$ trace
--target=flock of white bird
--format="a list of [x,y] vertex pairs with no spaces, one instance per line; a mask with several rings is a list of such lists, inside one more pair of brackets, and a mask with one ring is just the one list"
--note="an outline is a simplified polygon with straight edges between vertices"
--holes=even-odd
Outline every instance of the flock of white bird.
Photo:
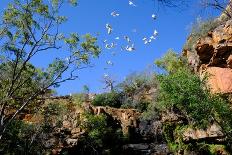
[[[126,51],[131,52],[136,50],[134,44],[130,38],[128,36],[124,35],[123,38],[122,38],[118,36],[113,39],[117,40],[124,39],[128,44],[126,46],[122,46],[121,49]],[[157,30],[154,30],[152,35],[147,37],[143,37],[142,40],[145,45],[149,44],[154,40],[157,38],[158,34]],[[103,42],[106,49],[109,50],[114,48],[118,45],[114,42],[108,43],[106,38]],[[105,26],[108,35],[112,35],[111,34],[113,30],[113,28],[108,22]],[[117,17],[121,15],[116,11],[114,11],[109,14],[113,17]],[[129,5],[132,7],[136,7],[137,5],[132,1],[128,1]],[[106,63],[107,65],[112,66],[115,64],[111,61],[109,59]],[[154,14],[152,14],[151,17],[154,20],[158,19],[156,18],[158,17]],[[104,77],[108,77],[108,74],[104,73]],[[134,29],[131,31],[136,33],[136,31],[138,30]],[[112,52],[113,55],[116,55],[114,54],[116,53]],[[107,69],[106,67],[105,69]]]

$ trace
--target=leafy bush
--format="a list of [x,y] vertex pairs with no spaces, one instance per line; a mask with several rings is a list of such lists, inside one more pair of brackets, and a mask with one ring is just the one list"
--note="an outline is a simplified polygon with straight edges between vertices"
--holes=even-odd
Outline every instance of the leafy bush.
[[39,135],[42,130],[39,125],[33,124],[29,124],[19,120],[14,120],[9,126],[5,132],[5,134],[1,140],[0,141],[0,154],[40,154],[45,153],[45,151],[42,145],[41,140],[39,137]]
[[[121,91],[122,97],[123,95],[122,106],[120,107],[125,108],[134,108],[139,110],[140,111],[144,111],[148,108],[147,107],[153,98],[155,98],[156,94],[157,83],[155,79],[155,75],[152,73],[148,73],[142,72],[140,73],[133,73],[128,76],[122,83],[118,84],[117,88],[120,93]],[[152,90],[153,92],[150,91]]]
[[93,105],[96,106],[108,106],[118,108],[121,106],[121,94],[116,92],[112,92],[108,93],[105,93],[96,95],[96,96],[92,102]]
[[[229,105],[219,96],[213,95],[209,92],[205,86],[204,82],[198,76],[193,74],[187,69],[183,68],[172,74],[166,75],[161,75],[157,77],[160,82],[160,94],[158,100],[158,104],[160,108],[165,109],[170,109],[174,107],[178,108],[182,113],[186,117],[190,123],[200,127],[205,127],[210,124],[211,120],[217,120],[217,122],[221,122],[223,119],[223,126],[225,126],[224,122],[228,125],[232,125],[232,114],[230,110]],[[224,117],[228,118],[226,121]]]
[[82,123],[81,127],[85,130],[87,134],[82,141],[82,146],[85,146],[92,150],[91,152],[102,154],[103,149],[109,150],[112,154],[111,150],[112,152],[114,149],[118,149],[119,146],[123,144],[123,136],[121,128],[118,126],[113,125],[111,121],[108,117],[103,114],[97,115],[93,115],[89,113],[85,113],[84,116],[84,120]]
[[[159,112],[172,111],[177,108],[181,115],[185,117],[187,120],[188,125],[198,128],[202,128],[204,129],[209,126],[213,122],[217,122],[221,127],[231,143],[232,116],[232,112],[230,106],[226,100],[219,95],[211,94],[208,88],[206,87],[205,82],[206,79],[200,79],[198,75],[192,73],[186,65],[176,65],[178,64],[182,64],[180,57],[177,55],[168,53],[168,56],[164,56],[159,62],[161,67],[166,70],[166,73],[164,74],[157,75],[157,79],[159,82],[159,93],[156,101],[151,104],[150,105],[147,112],[145,114],[157,115],[157,108]],[[171,131],[168,130],[169,135],[165,139],[173,146],[179,150],[183,147],[189,148],[191,144],[182,146],[182,143],[176,143],[175,140],[170,140],[170,136],[175,132],[172,125]],[[180,128],[184,127],[187,124],[180,124]],[[172,132],[172,134],[169,133]]]
[[100,115],[85,114],[84,116],[85,118],[84,122],[82,124],[82,128],[86,130],[88,132],[88,136],[94,144],[100,147],[102,147],[103,144],[102,139],[103,136],[106,132],[107,125],[106,116],[102,114]]
[[63,118],[63,117],[68,111],[68,106],[65,106],[60,100],[59,102],[55,101],[49,101],[48,103],[41,111],[42,116],[44,117],[43,122],[41,122],[41,126],[42,126],[44,131],[47,132],[52,132],[53,128],[56,127],[61,127],[62,122]]
[[177,54],[173,49],[169,49],[166,53],[162,58],[155,61],[154,63],[160,68],[167,73],[173,73],[177,71],[177,70],[181,68],[186,67],[186,63],[187,65],[185,58],[182,57]]
[[86,94],[81,93],[79,94],[74,94],[72,95],[72,99],[75,105],[79,106],[80,108],[81,106],[86,99]]
[[132,101],[128,99],[128,100],[121,105],[121,108],[125,108],[126,109],[131,108],[136,109],[141,112],[145,111],[146,109],[147,111],[147,108],[150,103],[151,102],[143,101],[144,100],[138,101]]
[[126,77],[126,79],[121,83],[117,85],[117,89],[122,92],[129,97],[134,95],[142,91],[143,91],[151,89],[151,87],[156,85],[153,78],[154,78],[154,74],[153,73],[149,73],[151,74],[140,72],[142,73],[137,73],[135,72]]

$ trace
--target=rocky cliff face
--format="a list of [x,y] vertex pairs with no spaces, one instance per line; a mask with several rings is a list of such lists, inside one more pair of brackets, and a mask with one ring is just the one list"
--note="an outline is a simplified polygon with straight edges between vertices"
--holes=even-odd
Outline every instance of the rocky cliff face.
[[201,76],[208,76],[208,80],[207,81],[208,85],[213,93],[219,93],[228,94],[232,93],[232,20],[228,20],[228,21],[223,23],[215,29],[213,31],[209,32],[207,36],[199,39],[193,46],[195,47],[196,53],[193,53],[193,51],[185,51],[186,54],[190,65],[193,66],[194,70],[200,73]]
[[93,114],[97,115],[101,114],[105,114],[109,117],[111,117],[117,122],[119,122],[122,129],[124,135],[130,134],[130,131],[135,129],[138,128],[139,124],[139,118],[141,114],[135,109],[121,109],[109,107],[105,107],[101,106],[93,107],[92,105],[92,108]]
[[[80,139],[86,136],[86,131],[81,128],[80,124],[84,119],[82,115],[86,112],[91,114],[96,115],[104,114],[108,119],[112,121],[111,123],[116,125],[122,129],[123,135],[127,136],[134,137],[133,141],[139,141],[135,139],[140,133],[136,131],[139,127],[139,118],[141,114],[137,110],[133,109],[120,109],[109,107],[98,106],[96,107],[92,106],[89,102],[83,103],[83,107],[74,106],[72,102],[71,97],[58,97],[50,99],[57,104],[62,104],[62,107],[69,108],[69,110],[61,117],[59,121],[57,119],[53,114],[49,116],[49,120],[46,120],[42,115],[38,114],[34,115],[30,114],[26,114],[23,119],[25,122],[30,123],[37,124],[41,124],[45,122],[49,122],[52,129],[46,133],[39,134],[40,139],[43,143],[43,147],[48,150],[51,150],[52,154],[59,154],[65,150],[75,150],[78,145],[79,145]],[[131,147],[125,147],[126,149]]]

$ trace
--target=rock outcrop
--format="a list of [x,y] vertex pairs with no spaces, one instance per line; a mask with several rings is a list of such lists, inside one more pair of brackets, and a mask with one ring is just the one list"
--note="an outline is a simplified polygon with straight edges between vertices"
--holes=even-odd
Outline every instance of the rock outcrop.
[[224,67],[222,68],[228,67],[227,61],[231,54],[232,46],[232,20],[230,20],[223,24],[221,25],[211,32],[209,32],[207,37],[201,38],[198,41],[195,46],[196,48],[197,53],[199,56],[200,61],[201,59],[201,64],[207,64],[207,66],[211,66]]
[[214,67],[207,67],[201,75],[209,77],[207,81],[207,84],[213,93],[219,93],[228,94],[232,93],[232,69],[228,68]]
[[220,126],[216,124],[213,124],[210,126],[205,130],[199,129],[187,128],[183,133],[183,141],[187,143],[194,141],[203,141],[208,142],[206,141],[213,142],[211,141],[218,142],[224,142],[225,135],[224,135]]
[[195,53],[192,51],[184,50],[185,55],[187,56],[189,65],[193,67],[195,71],[199,73],[203,77],[207,76],[208,80],[207,81],[209,87],[213,93],[217,93],[230,94],[232,93],[232,20],[228,20],[209,33],[206,37],[200,38],[193,46],[197,52]]
[[130,130],[132,130],[136,128],[138,128],[139,122],[139,118],[141,114],[135,109],[122,109],[114,108],[106,106],[107,107],[100,106],[96,106],[98,107],[93,107],[93,113],[96,115],[102,114],[106,114],[108,116],[112,117],[114,121],[120,122],[120,124],[122,128],[123,134],[125,135],[129,134]]

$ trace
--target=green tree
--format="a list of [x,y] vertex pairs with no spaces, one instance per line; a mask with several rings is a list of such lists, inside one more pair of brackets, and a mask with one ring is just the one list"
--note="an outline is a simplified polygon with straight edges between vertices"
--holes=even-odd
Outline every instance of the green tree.
[[96,106],[108,106],[118,108],[121,106],[122,102],[122,97],[120,93],[115,92],[112,92],[108,93],[104,93],[96,95],[93,101],[92,102],[93,105]]
[[153,72],[152,73],[150,72],[145,71],[143,72],[138,73],[136,72],[129,75],[128,75],[124,81],[118,84],[116,88],[117,88],[119,92],[121,92],[123,100],[122,101],[122,108],[134,108],[140,110],[138,111],[142,111],[146,110],[147,107],[150,102],[156,97],[157,93],[157,81]]
[[87,133],[86,137],[83,139],[84,145],[82,145],[87,147],[92,151],[88,152],[84,152],[85,154],[93,154],[90,152],[93,152],[99,154],[103,154],[102,152],[105,150],[109,150],[109,154],[119,154],[120,150],[120,146],[124,144],[124,140],[125,138],[122,133],[121,127],[120,127],[116,124],[114,124],[110,118],[103,114],[95,115],[88,113],[84,113],[84,117],[81,126],[86,132]]
[[155,63],[158,67],[162,69],[168,73],[173,73],[177,71],[179,69],[185,66],[188,63],[186,63],[184,58],[183,57],[179,57],[177,53],[176,53],[171,49],[169,49],[165,55],[160,59],[156,60]]
[[[88,34],[80,36],[76,33],[71,33],[68,35],[62,33],[59,28],[68,19],[59,13],[60,8],[67,2],[63,0],[52,0],[51,2],[47,2],[40,0],[31,0],[23,1],[15,0],[9,4],[2,17],[0,27],[0,45],[1,49],[0,58],[1,63],[0,68],[0,86],[1,90],[0,97],[0,137],[7,127],[16,117],[19,114],[38,97],[42,97],[45,92],[50,88],[58,87],[63,82],[69,80],[73,80],[77,78],[77,71],[83,68],[88,67],[91,61],[91,58],[98,57],[100,53],[100,49],[96,44],[98,39]],[[40,54],[47,54],[55,51],[60,52],[67,57],[62,57],[58,54],[54,61],[50,62],[47,68],[40,69],[35,67],[31,64],[31,60]],[[16,111],[11,114],[7,114],[7,110],[16,108]],[[72,0],[68,2],[74,6],[77,5],[76,0]]]
[[[188,121],[178,126],[181,128],[186,126],[186,124],[192,127],[200,128],[205,129],[213,123],[217,123],[222,129],[227,138],[228,146],[230,146],[232,134],[231,135],[232,119],[232,112],[229,103],[219,94],[211,94],[209,90],[205,84],[205,79],[200,79],[199,75],[195,74],[189,69],[187,65],[176,65],[183,63],[179,63],[182,58],[176,54],[171,54],[171,56],[169,51],[167,55],[162,58],[158,61],[160,66],[167,71],[167,73],[158,75],[157,78],[159,82],[159,93],[158,97],[154,103],[149,106],[147,114],[157,114],[157,108],[161,112],[175,112],[177,111]],[[176,124],[171,130],[172,133],[174,133],[176,129]],[[178,144],[173,141],[179,148],[181,144]],[[166,124],[169,126],[171,124]],[[165,138],[170,138],[169,136]]]

